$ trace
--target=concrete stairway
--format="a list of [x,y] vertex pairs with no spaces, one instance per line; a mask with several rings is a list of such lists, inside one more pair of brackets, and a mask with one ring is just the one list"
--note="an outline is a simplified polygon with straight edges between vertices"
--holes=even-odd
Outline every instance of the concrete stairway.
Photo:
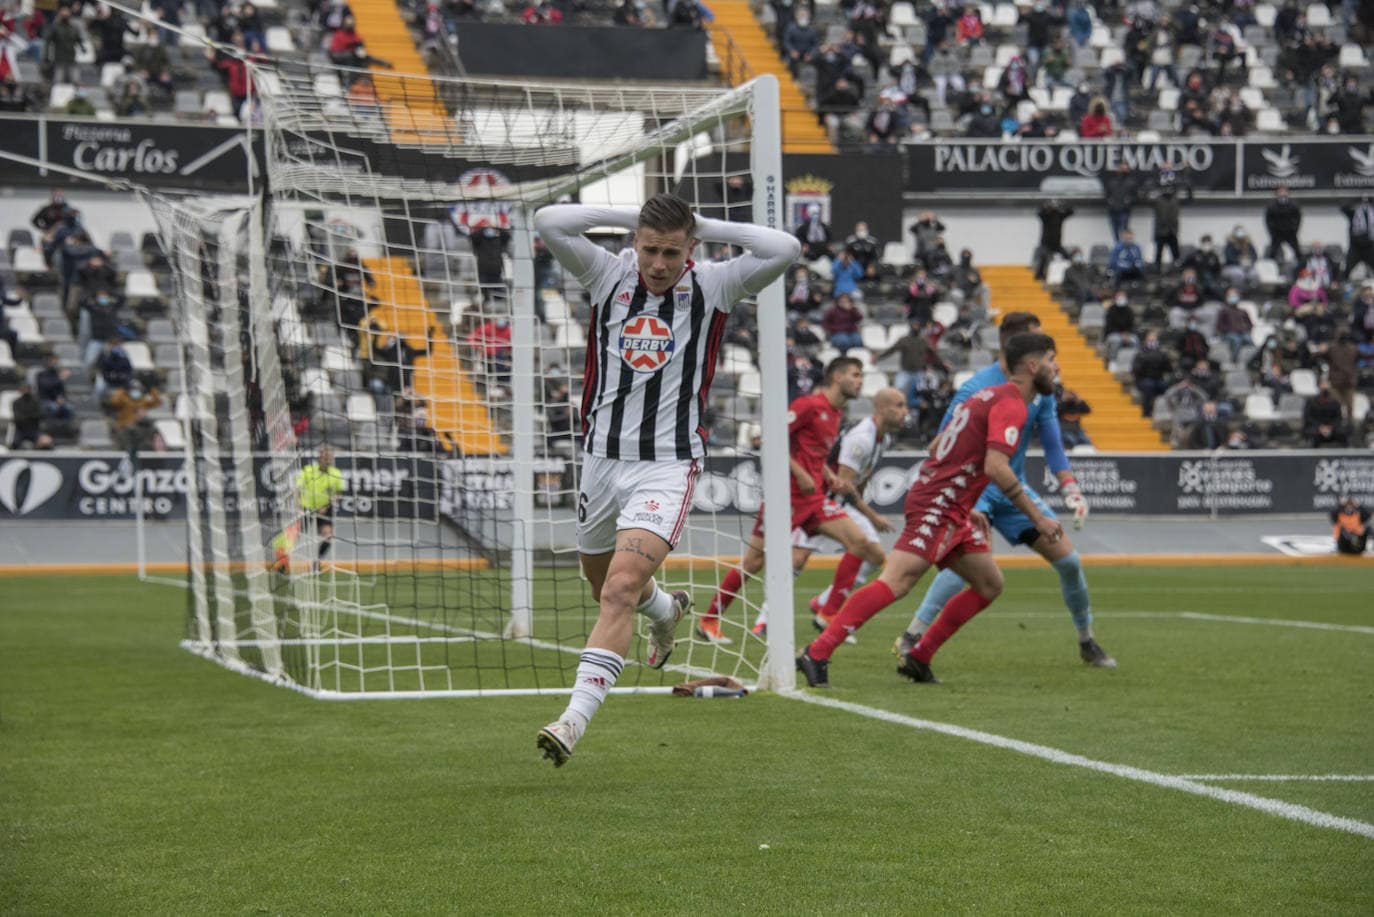
[[1168,450],[1167,445],[1113,375],[1067,314],[1034,276],[1029,267],[1014,265],[981,267],[982,276],[990,289],[994,307],[1004,313],[1011,311],[1030,311],[1040,317],[1043,331],[1055,338],[1058,348],[1057,357],[1064,386],[1078,393],[1091,407],[1092,413],[1083,418],[1082,425],[1096,448],[1102,451],[1162,452]]
[[770,73],[776,76],[780,85],[780,104],[782,116],[782,146],[785,153],[835,153],[834,149],[822,127],[764,28],[757,20],[748,0],[713,0],[710,4],[715,19],[710,28],[710,36],[723,73],[732,85],[739,85],[760,74]]
[[432,83],[427,79],[407,78],[405,74],[425,75],[428,71],[395,0],[354,0],[349,5],[356,19],[358,31],[372,56],[392,63],[394,70],[371,67],[373,83],[390,129],[392,142],[404,144],[452,143],[452,125]]
[[426,404],[429,424],[442,442],[464,456],[502,455],[508,453],[508,445],[498,434],[482,400],[445,334],[438,316],[428,305],[421,286],[408,259],[392,257],[363,259],[375,282],[371,292],[376,301],[369,313],[384,329],[398,334],[410,346],[428,353],[415,360],[412,377],[415,392]]

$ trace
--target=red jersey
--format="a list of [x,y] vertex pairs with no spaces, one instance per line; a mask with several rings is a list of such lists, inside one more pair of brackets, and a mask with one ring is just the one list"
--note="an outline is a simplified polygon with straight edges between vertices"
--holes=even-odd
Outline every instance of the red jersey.
[[816,489],[810,494],[803,494],[794,475],[791,482],[791,500],[795,503],[824,497],[826,490],[824,482],[823,469],[837,438],[842,419],[842,409],[834,407],[824,393],[815,393],[797,398],[789,407],[789,455],[801,465],[813,479]]
[[980,391],[955,408],[945,429],[931,444],[929,457],[923,464],[908,497],[908,506],[917,505],[933,509],[948,517],[965,519],[989,482],[983,468],[987,452],[990,448],[1011,457],[1016,449],[1021,431],[1027,417],[1027,407],[1015,383],[1006,383]]

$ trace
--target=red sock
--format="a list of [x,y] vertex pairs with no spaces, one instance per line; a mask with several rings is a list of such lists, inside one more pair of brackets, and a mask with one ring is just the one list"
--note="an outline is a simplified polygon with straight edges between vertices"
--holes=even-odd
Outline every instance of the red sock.
[[847,635],[857,630],[869,619],[895,601],[895,595],[885,582],[874,580],[851,596],[821,634],[808,647],[808,654],[815,660],[827,660]]
[[832,583],[830,596],[820,614],[824,618],[828,620],[834,617],[842,607],[854,584],[863,562],[861,557],[846,552],[839,562]]
[[972,589],[966,588],[951,598],[911,652],[912,656],[922,663],[929,664],[934,655],[944,643],[958,631],[963,625],[991,603]]
[[730,570],[721,584],[719,590],[713,598],[704,617],[710,619],[718,618],[729,606],[736,597],[742,586],[743,580],[742,572],[737,568]]

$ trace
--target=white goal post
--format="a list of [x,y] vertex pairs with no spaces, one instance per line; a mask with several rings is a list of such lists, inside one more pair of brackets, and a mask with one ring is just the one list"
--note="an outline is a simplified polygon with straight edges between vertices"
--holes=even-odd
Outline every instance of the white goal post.
[[[184,383],[179,412],[187,445],[189,596],[186,648],[234,669],[328,699],[566,693],[597,610],[577,567],[574,537],[580,451],[574,428],[587,311],[582,290],[544,254],[531,226],[536,208],[573,195],[588,203],[635,204],[659,189],[681,194],[707,215],[781,228],[783,203],[777,82],[768,76],[734,89],[563,86],[356,72],[311,73],[253,68],[266,189],[250,201],[153,201],[177,287],[173,311]],[[784,301],[779,280],[731,317],[758,345],[723,344],[712,398],[711,459],[683,540],[659,576],[668,586],[692,590],[700,614],[743,549],[762,498],[767,556],[780,559],[722,615],[726,645],[694,635],[696,620],[680,625],[678,650],[664,673],[643,666],[644,640],[638,636],[619,690],[659,692],[686,678],[721,673],[775,691],[794,687],[792,602]],[[328,521],[305,510],[302,473],[323,447],[333,448],[340,487]],[[765,640],[751,631],[764,602],[772,609]]]

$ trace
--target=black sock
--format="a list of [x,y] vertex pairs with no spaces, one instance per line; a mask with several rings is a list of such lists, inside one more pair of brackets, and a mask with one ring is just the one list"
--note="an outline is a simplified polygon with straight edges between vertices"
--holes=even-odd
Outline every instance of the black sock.
[[318,558],[322,559],[329,551],[333,540],[325,539],[321,541],[318,552]]

